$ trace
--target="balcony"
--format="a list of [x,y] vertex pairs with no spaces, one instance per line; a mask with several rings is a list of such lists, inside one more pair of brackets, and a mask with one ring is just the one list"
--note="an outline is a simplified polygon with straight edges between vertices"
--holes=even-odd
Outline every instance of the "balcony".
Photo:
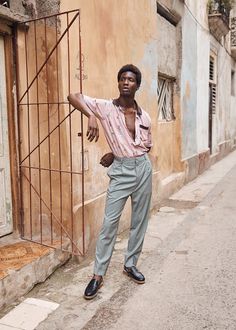
[[229,24],[230,10],[230,6],[226,4],[226,1],[222,0],[211,0],[209,6],[208,23],[209,21],[209,29],[212,35],[214,35],[217,40],[220,40],[223,36],[227,35],[230,29]]
[[236,17],[232,17],[231,20],[231,53],[232,57],[236,60]]

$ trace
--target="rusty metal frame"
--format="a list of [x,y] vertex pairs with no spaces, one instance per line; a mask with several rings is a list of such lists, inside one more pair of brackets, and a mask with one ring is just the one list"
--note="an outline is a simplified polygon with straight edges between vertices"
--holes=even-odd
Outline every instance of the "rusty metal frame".
[[[59,92],[59,61],[58,46],[62,40],[66,40],[67,48],[67,55],[68,79],[67,94],[71,93],[70,35],[70,27],[78,21],[79,69],[79,89],[82,93],[82,68],[81,31],[80,10],[78,9],[26,21],[17,24],[15,33],[16,51],[17,94],[18,128],[19,140],[21,137],[21,112],[25,107],[27,115],[27,124],[28,128],[27,137],[28,150],[27,155],[23,157],[21,143],[19,143],[19,154],[20,162],[19,166],[21,197],[21,237],[26,240],[30,241],[54,248],[58,248],[55,244],[55,240],[53,228],[55,222],[60,228],[60,249],[71,253],[75,255],[85,255],[85,234],[84,211],[84,144],[83,115],[80,116],[80,123],[81,131],[77,134],[81,139],[81,172],[73,170],[72,135],[71,125],[72,121],[72,115],[75,111],[68,102],[60,101]],[[47,83],[46,102],[39,102],[39,88],[40,81],[39,76],[44,68],[46,71],[46,83],[48,80],[48,62],[52,55],[56,56],[57,102],[49,102],[49,89]],[[74,238],[73,192],[73,175],[81,175],[81,199],[82,237],[82,249],[79,248]],[[24,30],[24,39],[26,78],[26,87],[21,96],[19,89],[20,77],[21,75],[17,42],[17,33],[19,28]],[[67,229],[62,220],[63,209],[62,202],[62,174],[70,175],[70,220],[67,218],[67,226],[69,225],[70,230]],[[66,170],[62,168],[61,134],[61,126],[66,120],[69,124],[69,159],[70,169]],[[35,58],[35,74],[30,81],[29,74],[29,59],[27,39],[28,28],[28,24],[33,25]],[[44,23],[45,52],[46,56],[42,64],[39,66],[37,47],[36,22],[40,21]],[[52,205],[52,173],[59,173],[59,191],[60,217],[54,213]],[[32,194],[36,195],[39,201],[40,227],[39,239],[35,239],[33,231],[33,222],[32,215],[33,211]],[[51,134],[58,131],[59,159],[59,168],[53,168],[51,162]],[[26,219],[24,215],[23,190],[23,181],[28,183],[29,195],[29,219],[30,231],[29,238],[25,233],[25,229]],[[36,114],[35,119],[38,128],[37,137],[38,143],[31,149],[31,141],[30,112],[32,106],[36,108]],[[43,234],[42,207],[46,208],[50,215],[50,242],[44,240]],[[48,19],[55,19],[56,43],[49,52],[48,47],[48,36],[47,25]],[[45,106],[47,110],[47,124],[48,134],[42,140],[40,136],[40,116],[41,106]],[[49,176],[49,200],[44,200],[42,193],[42,172],[47,172]],[[41,165],[41,147],[44,142],[48,142],[48,167]],[[51,128],[49,111],[51,105],[57,106],[57,118],[58,124]],[[64,15],[66,23],[66,28],[58,37],[58,20]],[[30,102],[30,92],[35,82],[36,86],[36,102]],[[32,170],[37,171],[39,183],[37,188],[32,181]],[[38,158],[38,166],[31,164],[31,157],[34,152],[37,152]],[[60,106],[68,107],[69,113],[62,118],[60,111]],[[70,248],[63,248],[63,240],[65,236],[70,242]],[[70,13],[74,15],[72,19],[69,18]],[[28,160],[28,164],[24,163]]]

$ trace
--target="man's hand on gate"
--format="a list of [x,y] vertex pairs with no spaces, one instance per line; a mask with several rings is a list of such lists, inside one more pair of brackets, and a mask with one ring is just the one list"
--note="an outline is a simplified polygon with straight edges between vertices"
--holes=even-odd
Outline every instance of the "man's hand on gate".
[[105,154],[102,158],[101,157],[100,164],[105,167],[109,167],[113,162],[114,161],[114,157],[113,153],[109,153]]
[[88,126],[86,135],[89,141],[92,142],[95,138],[95,142],[97,142],[99,138],[99,128],[98,126],[96,117],[94,115],[90,115],[89,119],[88,120]]

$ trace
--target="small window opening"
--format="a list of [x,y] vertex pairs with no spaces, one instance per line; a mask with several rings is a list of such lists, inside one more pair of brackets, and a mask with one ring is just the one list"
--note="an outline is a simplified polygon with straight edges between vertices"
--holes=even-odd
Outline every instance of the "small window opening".
[[0,0],[0,5],[8,8],[10,7],[10,1],[8,0]]
[[174,111],[173,106],[173,98],[174,80],[159,76],[158,79],[158,85],[157,92],[158,96],[159,116],[159,120],[167,121],[171,121],[175,119]]
[[231,72],[231,95],[234,96],[235,96],[235,72],[233,69]]
[[212,56],[210,56],[209,63],[209,78],[210,96],[210,103],[212,115],[216,113],[216,99],[217,95],[216,80],[216,69],[215,58]]

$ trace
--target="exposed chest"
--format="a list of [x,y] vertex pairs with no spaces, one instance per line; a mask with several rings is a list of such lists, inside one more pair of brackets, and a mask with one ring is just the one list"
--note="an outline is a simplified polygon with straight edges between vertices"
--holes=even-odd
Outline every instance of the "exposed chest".
[[135,122],[136,112],[134,111],[128,111],[124,113],[125,119],[125,123],[128,130],[133,138],[134,140],[135,136]]

